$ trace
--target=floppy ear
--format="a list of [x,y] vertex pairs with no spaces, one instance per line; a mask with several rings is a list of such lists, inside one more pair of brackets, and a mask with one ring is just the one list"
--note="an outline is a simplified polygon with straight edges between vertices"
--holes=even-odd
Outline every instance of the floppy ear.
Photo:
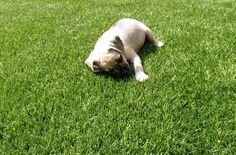
[[92,71],[96,73],[99,72],[100,72],[99,66],[98,65],[98,61],[94,60],[92,60],[88,58],[85,62],[85,63]]
[[122,53],[124,52],[124,46],[119,36],[115,36],[115,38],[110,42],[112,42],[111,47],[113,49]]

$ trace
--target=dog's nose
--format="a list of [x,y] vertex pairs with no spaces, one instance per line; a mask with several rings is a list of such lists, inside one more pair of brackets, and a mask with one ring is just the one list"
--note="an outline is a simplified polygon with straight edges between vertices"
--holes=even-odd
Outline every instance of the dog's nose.
[[124,66],[120,66],[119,70],[120,74],[122,74],[124,76],[130,76],[131,74],[131,69],[129,65],[122,65]]
[[119,78],[126,77],[130,76],[131,74],[131,69],[129,65],[125,64],[120,64],[119,66],[112,71],[110,73],[114,76]]

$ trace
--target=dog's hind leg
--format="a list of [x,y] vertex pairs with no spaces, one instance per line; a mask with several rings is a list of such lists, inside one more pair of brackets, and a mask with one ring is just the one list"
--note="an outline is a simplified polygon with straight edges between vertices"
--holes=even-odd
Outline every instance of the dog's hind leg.
[[155,39],[151,30],[150,30],[147,26],[145,30],[146,34],[146,39],[151,43],[158,47],[159,47],[159,48],[164,46],[164,43],[161,41]]

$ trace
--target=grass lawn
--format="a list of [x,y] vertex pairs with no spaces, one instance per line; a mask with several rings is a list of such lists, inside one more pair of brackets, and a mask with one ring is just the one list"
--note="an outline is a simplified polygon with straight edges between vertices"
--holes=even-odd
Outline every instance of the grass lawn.
[[[112,0],[0,0],[0,154],[76,154],[155,154],[159,153],[174,154],[232,154],[236,152],[236,0],[145,0],[125,0],[121,1]],[[112,23],[123,17],[130,17],[142,21],[151,28],[157,38],[165,42],[166,46],[160,50],[148,45],[142,50],[141,57],[144,62],[145,71],[149,76],[149,80],[143,83],[138,83],[133,76],[129,78],[118,80],[108,76],[96,76],[83,64],[98,38]]]

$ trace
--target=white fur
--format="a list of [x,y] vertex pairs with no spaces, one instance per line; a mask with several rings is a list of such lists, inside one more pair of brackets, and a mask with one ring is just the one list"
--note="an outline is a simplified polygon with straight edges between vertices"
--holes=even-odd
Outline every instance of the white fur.
[[[164,46],[164,43],[155,39],[151,31],[147,26],[140,22],[136,20],[128,18],[125,18],[120,20],[114,24],[113,25],[112,27],[102,34],[102,35],[98,40],[95,45],[94,49],[89,56],[85,62],[88,67],[90,67],[93,72],[96,72],[94,65],[94,62],[97,61],[99,62],[101,68],[106,71],[112,67],[115,57],[114,54],[109,54],[109,49],[113,48],[114,49],[121,52],[121,54],[125,57],[127,61],[131,61],[133,63],[134,67],[136,80],[140,82],[142,82],[148,79],[148,75],[144,73],[144,70],[142,65],[141,60],[137,53],[144,44],[146,38],[148,40],[155,45],[155,46],[160,47]],[[118,36],[122,42],[122,46],[118,45],[117,44],[118,41],[114,39],[117,35]]]

